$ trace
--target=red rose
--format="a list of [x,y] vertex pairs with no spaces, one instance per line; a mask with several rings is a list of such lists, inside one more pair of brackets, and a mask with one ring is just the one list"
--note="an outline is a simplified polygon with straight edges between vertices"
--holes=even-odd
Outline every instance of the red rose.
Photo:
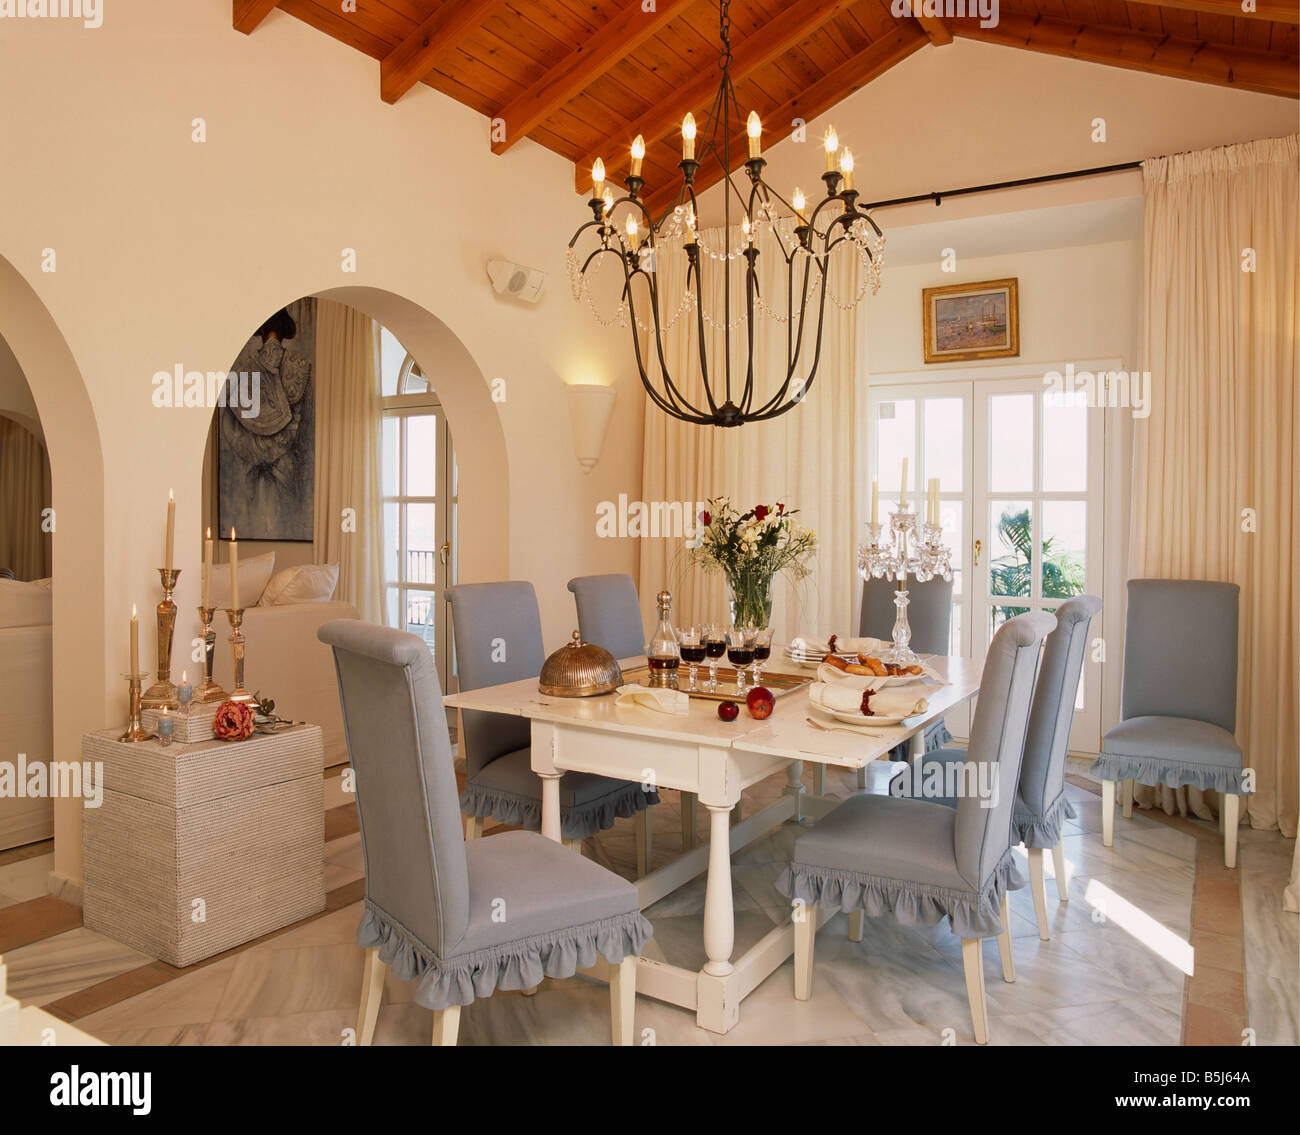
[[776,507],[778,516],[783,515],[785,507],[783,503],[778,501]]
[[701,524],[706,527],[711,523],[711,518],[710,513],[706,510],[702,510],[699,515],[699,519]]
[[222,741],[242,740],[252,735],[255,724],[254,715],[250,706],[244,703],[227,700],[219,706],[213,724],[213,735]]
[[761,522],[766,518],[770,511],[765,505],[757,505],[754,510],[754,515],[755,519]]

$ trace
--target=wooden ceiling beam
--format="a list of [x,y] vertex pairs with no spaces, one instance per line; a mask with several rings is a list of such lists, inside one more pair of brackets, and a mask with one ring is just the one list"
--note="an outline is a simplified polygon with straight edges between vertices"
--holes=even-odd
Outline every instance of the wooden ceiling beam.
[[232,0],[232,24],[235,29],[245,34],[251,34],[271,11],[277,7],[279,0]]
[[1003,14],[995,27],[983,28],[974,20],[953,21],[954,35],[1081,60],[1291,98],[1300,98],[1300,72],[1293,57],[1212,44],[1109,26],[1090,26],[1059,19]]
[[[861,52],[847,60],[782,105],[762,115],[764,145],[769,146],[790,136],[795,118],[810,122],[930,42],[920,25],[910,22],[900,22],[894,30],[874,41]],[[674,205],[680,185],[675,182],[653,192],[647,199],[647,206],[656,218]],[[697,196],[722,180],[721,163],[710,155],[697,174],[695,185]],[[743,130],[733,140],[732,150],[738,169],[742,169],[746,151]],[[809,146],[809,161],[814,163],[809,176],[816,180],[822,169],[821,146]]]
[[1242,0],[1127,0],[1127,2],[1144,6],[1166,8],[1189,12],[1300,25],[1300,7],[1295,0],[1255,0],[1254,11],[1243,11]]
[[[687,113],[699,110],[712,102],[719,86],[719,72],[710,70],[683,88],[672,101],[654,108],[638,119],[625,121],[616,128],[619,141],[602,150],[592,151],[576,164],[575,189],[583,191],[589,188],[591,167],[598,156],[606,162],[607,175],[617,179],[626,175],[630,159],[626,149],[639,133],[646,139],[648,152],[659,141],[670,137],[679,140],[682,121]],[[852,5],[855,0],[814,0],[795,7],[784,8],[774,18],[734,46],[731,73],[734,82],[740,82],[806,40],[837,15]],[[680,141],[675,141],[674,147],[680,150]]]
[[392,105],[425,77],[472,32],[482,25],[499,5],[500,0],[443,0],[442,4],[381,60],[380,71],[381,98]]
[[931,43],[937,46],[942,46],[952,43],[953,35],[941,18],[922,15],[914,13],[914,17],[924,30]]
[[494,153],[503,153],[647,40],[659,33],[671,21],[684,13],[697,0],[659,0],[651,12],[644,11],[642,0],[629,0],[621,12],[577,47],[526,90],[499,110],[496,116],[504,121],[504,137],[491,143]]

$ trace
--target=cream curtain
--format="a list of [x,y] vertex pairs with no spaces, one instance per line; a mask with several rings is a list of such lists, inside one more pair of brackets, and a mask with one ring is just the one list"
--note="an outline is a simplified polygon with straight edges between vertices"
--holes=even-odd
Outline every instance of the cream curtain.
[[52,536],[42,528],[43,510],[51,506],[52,495],[50,466],[43,443],[23,426],[9,419],[0,417],[0,567],[12,570],[19,581],[50,577]]
[[[1300,140],[1294,136],[1145,161],[1144,259],[1142,365],[1152,375],[1152,416],[1136,423],[1130,575],[1235,581],[1241,588],[1237,737],[1249,768],[1257,770],[1256,794],[1249,798],[1250,825],[1296,834],[1297,803],[1300,606],[1300,421],[1297,417],[1300,298],[1298,287]],[[1161,790],[1159,805],[1209,816],[1211,803],[1196,790]],[[1147,788],[1138,802],[1153,800]]]
[[316,363],[314,555],[315,563],[339,563],[339,581],[334,597],[354,603],[363,619],[382,623],[381,397],[380,378],[380,334],[373,320],[351,307],[321,298],[318,302]]
[[[773,624],[778,640],[803,632],[856,634],[854,618],[861,585],[856,569],[856,545],[864,534],[865,448],[858,442],[867,403],[865,305],[848,312],[840,307],[866,291],[865,274],[854,255],[837,253],[832,262],[819,368],[802,404],[772,421],[728,429],[679,423],[647,401],[644,436],[643,496],[646,502],[699,502],[726,494],[742,513],[757,503],[785,502],[819,538],[810,577],[796,585],[781,579],[774,588]],[[726,592],[722,579],[689,564],[681,539],[648,537],[641,540],[640,593],[649,617],[655,593],[665,585],[674,593],[676,622],[726,618]],[[694,310],[680,308],[685,285],[685,256],[660,247],[657,267],[664,311],[678,313],[665,343],[665,357],[676,383],[702,402]],[[764,313],[757,321],[755,345],[757,404],[774,392],[784,378],[787,325]],[[767,233],[759,240],[759,290],[772,310],[784,313],[787,284],[785,261]],[[743,260],[732,260],[732,333],[733,383],[743,386],[746,359]],[[705,260],[705,311],[721,323],[723,283],[720,260]],[[721,386],[723,331],[706,326],[715,392]],[[723,250],[723,229],[702,231],[703,244],[719,253]],[[741,247],[740,229],[730,231],[732,250]]]

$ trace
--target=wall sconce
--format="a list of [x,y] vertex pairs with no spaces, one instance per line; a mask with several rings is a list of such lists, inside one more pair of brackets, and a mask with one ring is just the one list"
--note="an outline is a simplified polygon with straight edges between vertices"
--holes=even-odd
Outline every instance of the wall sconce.
[[617,392],[613,386],[586,384],[571,384],[566,386],[575,454],[584,473],[590,473],[599,460]]

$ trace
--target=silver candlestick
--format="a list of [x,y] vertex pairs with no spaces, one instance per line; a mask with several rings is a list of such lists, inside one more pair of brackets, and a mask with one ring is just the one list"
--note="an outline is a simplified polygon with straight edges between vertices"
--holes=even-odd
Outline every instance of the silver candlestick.
[[899,665],[913,665],[919,660],[910,646],[910,629],[907,613],[909,598],[906,579],[910,572],[919,582],[925,582],[938,575],[947,580],[952,580],[951,551],[942,541],[942,527],[938,524],[921,523],[909,503],[902,502],[896,510],[891,510],[889,526],[868,523],[869,543],[859,548],[859,571],[863,578],[891,578],[896,580],[895,601],[897,612],[892,635],[892,647],[881,660]]

